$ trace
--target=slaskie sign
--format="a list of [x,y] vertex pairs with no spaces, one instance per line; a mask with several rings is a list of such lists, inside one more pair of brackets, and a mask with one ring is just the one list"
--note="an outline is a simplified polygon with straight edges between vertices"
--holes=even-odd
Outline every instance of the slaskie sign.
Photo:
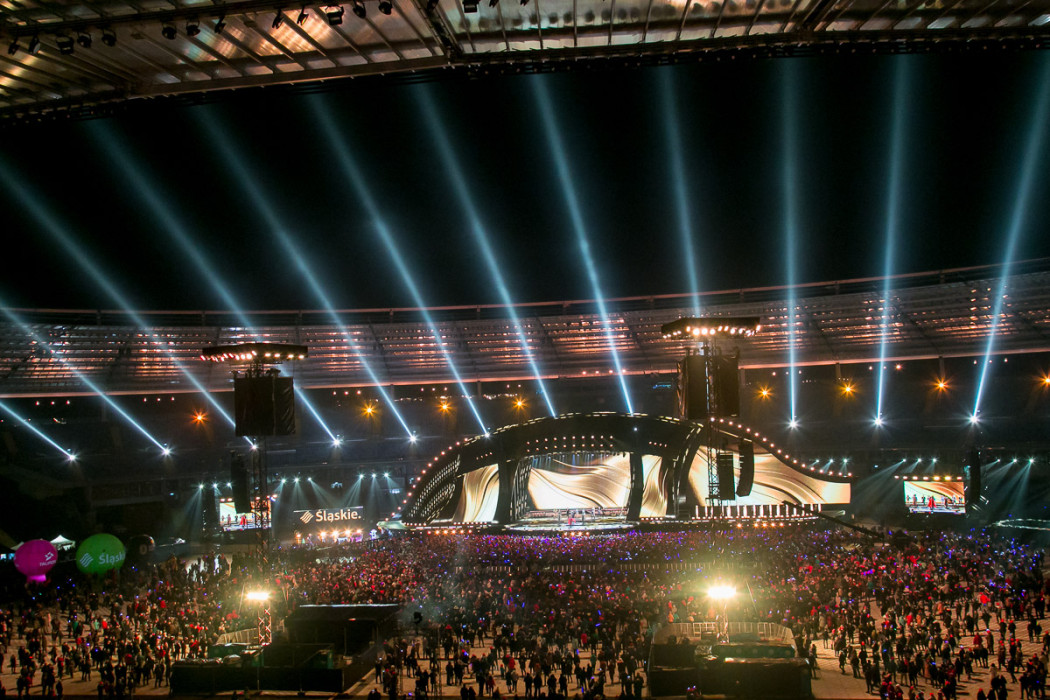
[[338,509],[326,509],[298,510],[294,511],[297,529],[314,530],[322,530],[328,528],[346,529],[351,527],[356,528],[363,527],[363,506],[357,506]]

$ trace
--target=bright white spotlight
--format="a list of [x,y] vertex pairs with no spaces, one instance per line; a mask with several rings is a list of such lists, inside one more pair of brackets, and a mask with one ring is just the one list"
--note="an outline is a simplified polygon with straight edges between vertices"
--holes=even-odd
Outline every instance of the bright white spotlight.
[[789,424],[788,425],[790,429],[797,429],[798,427],[798,423],[797,419],[792,418],[789,422]]
[[171,450],[169,447],[165,446],[162,449],[162,456],[167,457],[171,455]]
[[717,585],[712,587],[708,591],[708,596],[716,600],[727,601],[733,598],[737,593],[734,587],[727,585]]
[[72,463],[76,461],[77,459],[77,455],[71,452],[68,455],[68,461]]
[[884,422],[880,415],[874,418],[874,425],[877,427],[882,427]]
[[376,473],[372,473],[371,477],[374,479],[377,478],[377,474]]
[[409,441],[414,444],[417,440],[417,438],[415,434],[411,434],[409,437]]
[[253,451],[255,451],[259,448],[258,447],[257,443],[252,442],[250,445],[250,449]]
[[974,414],[969,417],[969,422],[972,424],[976,424],[979,422],[979,418],[977,414]]
[[287,479],[286,478],[282,478],[280,482],[281,484],[285,484],[287,483]]
[[336,437],[333,441],[332,443],[333,447],[339,448],[342,444],[342,439],[338,437]]
[[299,477],[295,477],[293,480],[294,483],[299,483],[300,479]]
[[267,590],[260,590],[258,591],[249,591],[245,593],[245,599],[254,602],[264,602],[269,600],[271,592]]
[[389,477],[389,473],[388,472],[384,472],[383,474],[384,478],[388,478]]

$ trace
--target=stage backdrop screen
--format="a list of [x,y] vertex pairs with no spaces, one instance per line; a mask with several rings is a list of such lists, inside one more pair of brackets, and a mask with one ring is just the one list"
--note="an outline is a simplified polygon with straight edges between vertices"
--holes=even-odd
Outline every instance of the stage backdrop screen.
[[528,483],[529,505],[531,510],[552,510],[598,508],[626,508],[630,487],[630,462],[628,453],[604,454],[580,453],[535,456]]
[[494,521],[499,497],[499,468],[497,463],[476,469],[461,477],[463,484],[461,495],[453,518],[453,522],[469,523]]
[[905,481],[904,486],[905,503],[910,513],[954,514],[965,515],[964,481],[926,482]]

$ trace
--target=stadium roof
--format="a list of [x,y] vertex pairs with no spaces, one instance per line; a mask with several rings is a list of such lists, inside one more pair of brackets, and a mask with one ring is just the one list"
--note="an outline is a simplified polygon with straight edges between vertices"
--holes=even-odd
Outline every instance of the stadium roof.
[[15,121],[44,115],[89,113],[99,106],[143,98],[381,74],[419,75],[446,69],[493,71],[544,70],[590,58],[661,61],[715,54],[787,55],[810,51],[925,51],[948,45],[972,48],[1044,46],[1049,32],[1050,0],[599,0],[492,0],[473,5],[476,0],[354,0],[324,5],[258,0],[207,2],[200,0],[98,0],[54,3],[37,0],[0,0],[0,35],[7,50],[0,54],[0,120]]
[[[200,360],[203,347],[261,340],[309,346],[309,357],[289,368],[303,388],[368,386],[373,384],[358,357],[365,357],[384,385],[454,382],[439,347],[417,309],[340,311],[347,338],[326,312],[259,312],[252,330],[232,325],[230,314],[215,312],[139,312],[152,327],[135,327],[125,313],[104,311],[15,311],[26,327],[0,322],[0,397],[91,394],[79,377],[86,377],[108,393],[195,392],[179,364],[209,390],[232,390],[230,367]],[[983,355],[991,327],[998,268],[985,267],[897,277],[891,299],[887,361]],[[878,361],[883,307],[881,278],[796,286],[797,365]],[[515,307],[531,352],[544,377],[598,377],[613,372],[608,343],[593,302],[573,301]],[[528,380],[534,377],[505,307],[452,307],[430,310],[444,345],[466,381]],[[610,302],[611,333],[627,374],[671,372],[686,350],[683,341],[662,337],[661,325],[692,313],[691,296],[621,298]],[[705,316],[759,316],[763,328],[754,337],[725,344],[740,347],[742,368],[785,366],[788,361],[788,288],[763,288],[708,293],[701,300]],[[1009,279],[994,354],[1050,352],[1050,260],[1021,264]]]

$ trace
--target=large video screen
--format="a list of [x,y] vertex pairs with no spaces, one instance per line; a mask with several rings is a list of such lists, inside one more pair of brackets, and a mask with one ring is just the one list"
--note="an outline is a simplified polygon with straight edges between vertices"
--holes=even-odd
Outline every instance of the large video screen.
[[460,498],[453,518],[454,522],[470,523],[494,521],[499,497],[499,465],[493,464],[472,471],[462,477],[463,485]]
[[604,508],[627,508],[630,487],[630,454],[622,453],[604,455],[594,454],[574,453],[571,454],[535,456],[528,483],[529,504],[530,510],[554,510]]
[[[738,497],[725,503],[734,505],[757,506],[776,506],[785,501],[809,505],[834,505],[850,503],[851,487],[849,482],[823,480],[816,474],[804,473],[785,464],[775,455],[762,451],[756,444],[754,458],[754,480],[751,492],[748,496]],[[709,469],[714,469],[713,460],[708,459],[706,449],[702,447],[695,456],[687,476],[693,493],[701,507],[708,505],[711,498],[709,492]],[[740,476],[739,460],[735,460],[734,483],[738,483]]]
[[965,515],[964,481],[922,482],[906,481],[904,485],[904,496],[906,505],[910,513],[956,514]]
[[266,528],[270,526],[269,521],[261,517],[256,512],[238,513],[232,500],[224,500],[219,501],[219,523],[223,531],[231,531]]
[[643,471],[643,482],[644,486],[640,513],[640,517],[662,517],[667,514],[668,496],[662,465],[662,458],[654,455],[642,455]]

